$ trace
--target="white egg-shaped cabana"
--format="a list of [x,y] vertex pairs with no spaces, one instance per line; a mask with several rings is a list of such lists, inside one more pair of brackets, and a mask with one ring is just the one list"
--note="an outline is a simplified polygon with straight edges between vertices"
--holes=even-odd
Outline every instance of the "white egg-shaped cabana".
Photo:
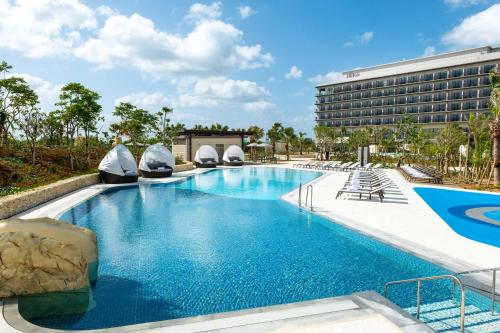
[[130,151],[122,144],[118,144],[107,153],[99,164],[98,168],[101,179],[104,183],[125,183],[136,182],[138,179],[137,165],[134,157]]
[[243,165],[244,161],[244,153],[240,146],[236,145],[232,145],[228,147],[224,153],[223,157],[223,161],[225,165],[235,166],[239,166]]
[[219,162],[219,157],[217,152],[212,146],[208,145],[203,145],[196,151],[195,155],[194,160],[196,167],[203,168],[214,168]]
[[139,169],[140,173],[143,177],[150,178],[156,178],[167,177],[171,176],[175,166],[175,159],[169,149],[167,149],[162,143],[156,143],[158,144],[151,145],[145,150],[141,158],[139,165]]

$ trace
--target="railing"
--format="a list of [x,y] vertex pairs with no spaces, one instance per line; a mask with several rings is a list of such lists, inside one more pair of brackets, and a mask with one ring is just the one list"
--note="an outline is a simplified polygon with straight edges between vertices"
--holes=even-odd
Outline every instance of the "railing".
[[[394,281],[389,282],[385,284],[384,289],[384,297],[387,298],[388,288],[393,285],[396,285],[408,283],[417,283],[417,311],[416,316],[418,320],[420,317],[421,291],[421,285],[422,281],[427,281],[447,279],[452,281],[454,284],[454,286],[458,284],[461,290],[460,313],[460,333],[464,333],[465,323],[465,286],[462,282],[457,276],[453,275],[438,275],[436,276],[424,277],[409,279]],[[455,297],[455,295],[452,296]]]
[[[493,315],[495,314],[496,292],[496,272],[500,270],[500,267],[496,267],[494,268],[480,269],[467,271],[459,272],[454,274],[457,278],[460,276],[477,273],[492,272],[491,296],[491,314]],[[473,286],[467,286],[469,287],[480,290],[480,289]]]
[[[306,190],[305,207],[307,207],[309,196],[309,189],[311,194],[310,197],[310,203],[309,207],[312,212],[313,210],[313,188],[311,184],[307,186]],[[299,196],[298,201],[299,207],[302,207],[302,184],[300,184],[299,187]]]

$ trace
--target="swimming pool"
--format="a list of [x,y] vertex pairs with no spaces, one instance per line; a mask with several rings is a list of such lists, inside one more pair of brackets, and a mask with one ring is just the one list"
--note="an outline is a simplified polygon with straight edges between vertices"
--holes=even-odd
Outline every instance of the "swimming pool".
[[[41,326],[63,329],[88,329],[103,328],[155,321],[350,294],[358,291],[373,290],[381,292],[386,281],[422,276],[449,273],[445,269],[339,225],[280,200],[281,195],[320,176],[318,172],[273,168],[249,168],[238,169],[219,169],[190,178],[183,182],[167,184],[143,184],[108,190],[67,211],[60,219],[93,229],[97,233],[100,258],[99,277],[92,289],[92,304],[85,313],[30,318],[32,322]],[[451,290],[448,284],[437,282],[422,289],[422,302],[434,302],[449,299]],[[414,305],[415,286],[403,286],[391,290],[391,299],[401,306],[406,307]],[[19,310],[23,314],[22,301]]]
[[466,191],[422,187],[418,187],[413,189],[456,233],[473,240],[495,246],[500,248],[500,195]]

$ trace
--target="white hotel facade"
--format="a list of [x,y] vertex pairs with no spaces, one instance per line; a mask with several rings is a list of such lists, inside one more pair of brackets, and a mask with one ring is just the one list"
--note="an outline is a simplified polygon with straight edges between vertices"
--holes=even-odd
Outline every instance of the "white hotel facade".
[[456,123],[465,127],[471,113],[475,114],[488,113],[488,105],[491,92],[488,74],[493,68],[500,66],[500,48],[487,46],[478,48],[448,53],[343,72],[343,79],[337,82],[318,85],[316,97],[316,121],[318,125],[334,127],[344,127],[349,131],[368,126],[382,126],[391,127],[398,123],[404,115],[410,115],[425,128],[436,129],[448,123]]

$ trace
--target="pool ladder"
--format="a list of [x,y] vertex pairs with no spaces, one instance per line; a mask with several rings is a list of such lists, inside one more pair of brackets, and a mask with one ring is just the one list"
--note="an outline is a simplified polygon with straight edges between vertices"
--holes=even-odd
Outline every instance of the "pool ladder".
[[[422,281],[441,280],[447,279],[452,281],[453,285],[453,298],[455,301],[455,292],[457,284],[460,288],[460,333],[465,333],[465,293],[466,287],[477,291],[483,293],[491,294],[491,316],[495,315],[496,291],[496,272],[500,270],[500,267],[493,268],[481,269],[460,272],[450,275],[439,275],[409,279],[387,282],[384,287],[384,297],[387,298],[388,290],[390,286],[409,283],[417,283],[417,293],[416,318],[420,319],[421,291]],[[484,273],[487,272],[492,272],[492,280],[491,291],[486,291],[481,289],[464,283],[459,277],[465,275],[476,273]]]
[[[313,187],[311,184],[307,186],[306,191],[305,206],[307,209],[308,204],[309,194],[310,193],[310,203],[309,207],[312,212],[313,210]],[[299,196],[298,201],[299,207],[302,207],[302,184],[300,184],[299,189]]]

